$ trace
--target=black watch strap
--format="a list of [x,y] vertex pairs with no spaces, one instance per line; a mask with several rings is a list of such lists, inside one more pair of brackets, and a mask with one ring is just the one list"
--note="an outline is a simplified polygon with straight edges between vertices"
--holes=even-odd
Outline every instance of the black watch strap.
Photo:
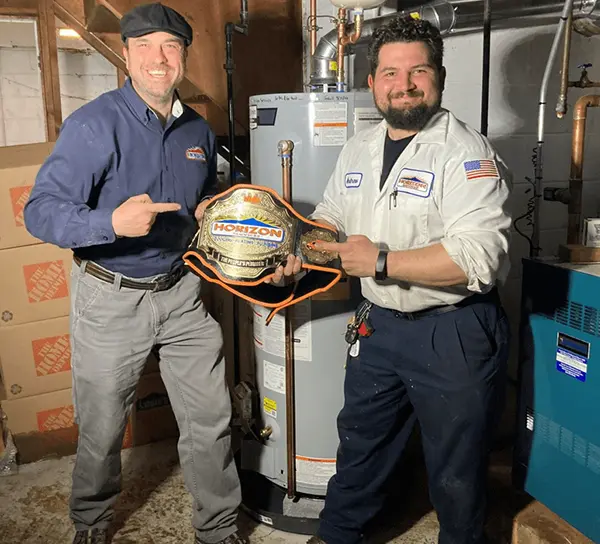
[[382,281],[388,278],[387,269],[387,259],[388,251],[384,250],[380,250],[377,258],[376,265],[376,269],[375,280]]

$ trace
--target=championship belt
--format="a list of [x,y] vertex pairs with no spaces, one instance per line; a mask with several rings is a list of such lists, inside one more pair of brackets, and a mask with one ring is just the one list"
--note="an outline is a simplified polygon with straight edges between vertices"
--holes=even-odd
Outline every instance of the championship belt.
[[[200,228],[183,257],[185,264],[196,274],[210,282],[218,284],[234,294],[248,301],[272,309],[266,323],[280,310],[333,287],[340,279],[342,275],[340,258],[329,253],[313,249],[314,241],[338,242],[337,232],[333,229],[306,219],[299,214],[273,190],[262,186],[239,184],[211,199],[205,210]],[[296,282],[283,286],[278,286],[265,282],[285,260],[289,254],[302,258],[302,268],[309,272]]]

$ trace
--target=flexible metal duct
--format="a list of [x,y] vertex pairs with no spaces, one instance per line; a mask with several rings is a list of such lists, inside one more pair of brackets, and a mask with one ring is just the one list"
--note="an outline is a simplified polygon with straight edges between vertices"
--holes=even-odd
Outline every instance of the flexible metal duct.
[[[354,47],[368,43],[375,29],[401,14],[407,15],[417,13],[419,17],[428,21],[435,25],[443,35],[481,31],[483,19],[483,0],[465,1],[455,1],[439,0],[429,3],[423,4],[422,0],[405,0],[401,11],[388,15],[364,21],[361,36],[355,44],[350,44],[346,49],[347,53],[351,53]],[[493,3],[494,28],[502,28],[526,25],[530,26],[556,22],[561,15],[564,5],[564,0],[549,1],[527,0],[507,0]],[[327,85],[332,85],[336,83],[335,61],[337,57],[338,30],[334,29],[321,38],[315,50],[312,61],[311,87],[315,89]],[[586,36],[600,34],[600,0],[575,0],[573,7],[574,30]],[[354,25],[348,25],[348,32],[352,33]]]

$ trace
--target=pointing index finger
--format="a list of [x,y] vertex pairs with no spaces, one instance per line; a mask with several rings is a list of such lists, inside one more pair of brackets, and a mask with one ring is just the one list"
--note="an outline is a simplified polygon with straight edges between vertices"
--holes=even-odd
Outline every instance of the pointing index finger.
[[181,205],[177,203],[148,203],[148,209],[152,212],[157,213],[170,212],[177,211],[181,209]]

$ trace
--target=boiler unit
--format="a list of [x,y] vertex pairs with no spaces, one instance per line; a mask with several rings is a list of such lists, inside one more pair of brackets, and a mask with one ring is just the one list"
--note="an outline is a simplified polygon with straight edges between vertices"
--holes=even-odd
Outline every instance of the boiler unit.
[[514,452],[513,477],[517,485],[595,542],[600,542],[600,399],[600,264],[558,264],[526,259],[523,267],[522,330],[520,346],[520,394],[518,410],[517,441]]

